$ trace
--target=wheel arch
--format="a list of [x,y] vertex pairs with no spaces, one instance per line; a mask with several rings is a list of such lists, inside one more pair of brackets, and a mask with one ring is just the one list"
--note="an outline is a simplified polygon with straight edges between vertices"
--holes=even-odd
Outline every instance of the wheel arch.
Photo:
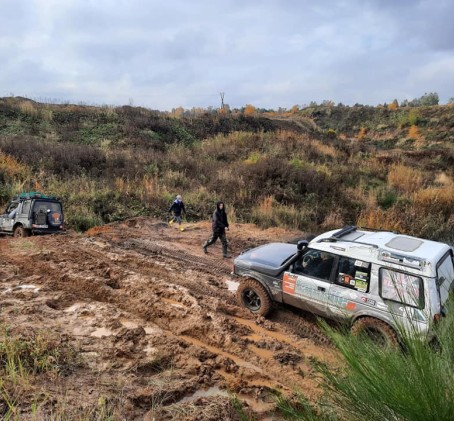
[[261,284],[265,289],[271,298],[272,297],[273,297],[272,291],[268,284],[262,279],[258,276],[254,274],[243,274],[241,277],[241,278],[240,282],[244,280],[251,279],[255,280]]

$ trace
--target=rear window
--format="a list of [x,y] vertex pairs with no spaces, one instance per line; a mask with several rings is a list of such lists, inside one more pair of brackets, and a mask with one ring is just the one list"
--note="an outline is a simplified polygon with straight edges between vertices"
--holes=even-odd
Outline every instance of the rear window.
[[449,294],[452,290],[454,286],[454,266],[452,256],[449,252],[440,262],[437,266],[437,283],[439,290],[441,303],[444,304],[448,298]]
[[410,306],[420,308],[424,307],[423,283],[421,278],[417,276],[384,268],[380,268],[380,296],[385,299],[404,304]]
[[52,202],[46,201],[36,200],[33,207],[33,211],[37,213],[41,212],[42,213],[46,213],[48,209],[52,212],[55,212],[62,213],[61,206],[62,205],[58,202]]

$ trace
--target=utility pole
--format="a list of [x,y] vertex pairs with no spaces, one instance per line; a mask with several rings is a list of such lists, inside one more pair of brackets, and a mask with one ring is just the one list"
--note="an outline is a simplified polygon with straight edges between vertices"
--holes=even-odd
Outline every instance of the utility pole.
[[221,110],[224,110],[224,92],[220,92],[221,102]]

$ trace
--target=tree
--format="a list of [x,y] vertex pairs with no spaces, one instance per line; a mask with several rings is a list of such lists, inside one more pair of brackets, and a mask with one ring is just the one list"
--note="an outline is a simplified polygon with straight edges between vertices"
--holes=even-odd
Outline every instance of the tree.
[[454,97],[452,97],[448,100],[448,104],[450,104],[450,105],[454,104]]
[[254,115],[256,112],[256,107],[250,104],[248,104],[245,106],[244,113],[246,115]]

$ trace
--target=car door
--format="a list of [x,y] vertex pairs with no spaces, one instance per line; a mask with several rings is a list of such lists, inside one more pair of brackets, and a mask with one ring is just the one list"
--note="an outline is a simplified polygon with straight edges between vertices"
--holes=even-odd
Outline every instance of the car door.
[[16,214],[15,210],[18,208],[19,203],[15,202],[11,202],[8,206],[4,214],[0,216],[0,229],[3,231],[12,231]]
[[296,307],[321,315],[326,315],[327,311],[327,303],[331,285],[331,281],[336,260],[336,255],[311,249],[308,249],[301,258],[296,261],[284,274],[283,279],[283,302]]

